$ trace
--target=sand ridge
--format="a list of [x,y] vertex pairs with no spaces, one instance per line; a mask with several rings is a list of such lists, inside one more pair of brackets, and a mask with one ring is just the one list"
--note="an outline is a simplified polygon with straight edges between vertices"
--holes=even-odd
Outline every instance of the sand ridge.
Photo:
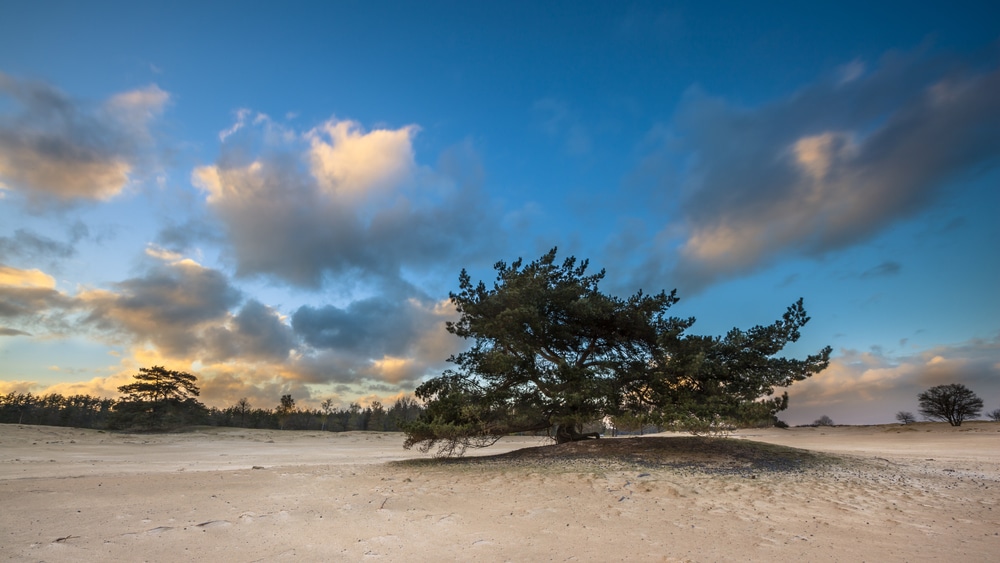
[[[555,448],[537,450],[533,462],[505,463],[503,454],[547,443],[537,438],[511,438],[473,454],[486,456],[474,463],[405,462],[430,457],[401,448],[401,434],[290,432],[210,428],[179,434],[142,435],[0,424],[0,559],[14,561],[354,561],[371,558],[392,561],[748,561],[831,561],[994,560],[1000,545],[1000,423],[968,423],[959,429],[923,423],[907,427],[894,426],[777,429],[742,431],[729,440],[762,442],[822,453],[806,466],[777,471],[762,467],[721,472],[704,470],[704,448],[636,465],[619,454],[575,457],[545,454]],[[601,441],[603,448],[626,447],[628,438]],[[714,458],[723,468],[741,461]]]

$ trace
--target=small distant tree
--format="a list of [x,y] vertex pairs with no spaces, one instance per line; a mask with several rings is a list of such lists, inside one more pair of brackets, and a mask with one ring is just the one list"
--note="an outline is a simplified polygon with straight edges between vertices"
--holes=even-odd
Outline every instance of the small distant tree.
[[250,413],[252,409],[252,406],[246,397],[242,397],[235,405],[235,412],[240,418],[240,427],[246,427],[246,418]]
[[983,406],[983,401],[972,391],[961,384],[948,384],[933,387],[918,395],[919,407],[919,412],[927,419],[948,421],[951,426],[960,426],[964,420],[978,416]]
[[996,422],[1000,422],[1000,409],[996,409],[986,414],[992,421]]
[[916,419],[912,412],[904,411],[900,411],[895,416],[896,420],[905,425],[915,423]]
[[290,394],[286,394],[281,397],[279,406],[277,407],[276,412],[279,422],[279,428],[284,430],[289,418],[295,412],[295,402]]
[[812,423],[816,426],[833,426],[834,422],[829,416],[824,415],[819,418]]
[[326,429],[329,417],[333,410],[333,400],[328,398],[321,403],[321,407],[323,415],[322,418],[322,425],[321,430],[325,431]]
[[366,429],[370,431],[384,431],[387,420],[386,416],[386,412],[381,402],[376,400],[372,402],[372,403],[367,410],[370,412]]

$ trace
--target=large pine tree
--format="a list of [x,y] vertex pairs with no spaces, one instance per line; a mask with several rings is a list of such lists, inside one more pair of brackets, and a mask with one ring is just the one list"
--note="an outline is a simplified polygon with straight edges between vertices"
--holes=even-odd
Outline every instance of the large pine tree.
[[406,448],[417,444],[424,451],[437,445],[440,454],[462,453],[466,447],[489,445],[505,434],[549,429],[559,443],[584,438],[582,424],[609,416],[632,416],[654,423],[721,417],[729,419],[770,416],[787,406],[787,395],[770,399],[775,387],[785,387],[828,366],[830,347],[799,361],[775,356],[788,343],[799,339],[799,329],[809,320],[799,299],[773,326],[731,331],[723,338],[687,334],[695,319],[670,317],[666,312],[677,301],[676,292],[649,295],[639,292],[625,299],[602,293],[598,287],[606,272],[587,274],[588,263],[571,257],[558,264],[555,249],[530,264],[497,262],[497,281],[489,288],[482,282],[474,285],[465,269],[459,275],[460,292],[449,295],[461,316],[457,322],[447,324],[447,331],[471,341],[470,349],[448,359],[458,367],[423,383],[415,392],[427,405],[420,419],[406,426]]

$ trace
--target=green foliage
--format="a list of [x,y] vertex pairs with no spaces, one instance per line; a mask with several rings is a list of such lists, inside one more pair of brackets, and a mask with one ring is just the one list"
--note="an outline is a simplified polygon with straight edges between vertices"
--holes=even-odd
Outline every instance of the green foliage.
[[124,400],[136,402],[157,402],[175,400],[182,401],[188,397],[200,395],[200,390],[196,384],[197,378],[189,373],[167,370],[161,366],[155,366],[151,368],[140,368],[139,373],[133,376],[135,382],[118,388],[119,392],[125,395]]
[[161,366],[155,366],[151,368],[140,368],[139,373],[133,376],[135,382],[117,388],[125,397],[115,405],[113,416],[108,421],[109,427],[116,429],[134,429],[147,430],[173,428],[205,422],[208,412],[205,406],[194,398],[201,394],[196,382],[198,378],[190,373],[168,370]]
[[799,339],[799,330],[808,320],[800,299],[773,325],[729,332],[724,338],[685,334],[695,320],[667,316],[667,310],[678,300],[675,292],[650,295],[639,292],[625,299],[601,293],[598,286],[606,273],[586,274],[588,263],[571,257],[558,264],[555,249],[530,264],[497,262],[497,281],[489,288],[482,281],[475,285],[464,269],[459,276],[459,292],[449,295],[461,316],[457,322],[447,324],[448,332],[472,341],[470,349],[448,359],[458,367],[420,385],[415,394],[427,404],[421,419],[406,426],[408,448],[418,444],[424,451],[437,445],[442,453],[461,453],[466,447],[489,444],[505,434],[548,429],[559,442],[580,439],[582,424],[608,416],[651,424],[679,425],[693,429],[705,421],[774,420],[773,414],[787,407],[787,395],[771,399],[774,387],[785,387],[827,367],[830,348],[799,361],[774,356],[788,343]]
[[[175,408],[169,405],[156,411],[157,406],[146,401],[128,401],[80,395],[66,397],[60,394],[38,395],[14,392],[0,396],[0,423],[64,426],[83,428],[136,430],[174,428],[193,424],[266,429],[281,429],[281,421],[277,410],[254,408],[246,397],[228,408],[205,408],[192,398],[188,398]],[[324,401],[323,411],[291,408],[285,429],[345,431],[367,430],[392,432],[400,430],[400,425],[418,419],[422,410],[420,403],[409,397],[402,397],[387,409],[379,404],[364,408],[356,404],[348,409],[335,409],[331,400]]]
[[962,384],[948,384],[933,387],[918,395],[919,411],[927,419],[948,421],[952,426],[960,426],[964,420],[978,416],[983,406],[983,400]]
[[0,395],[0,423],[34,424],[58,426],[69,426],[93,428],[105,428],[106,419],[115,401],[111,399],[93,397],[85,395],[75,395],[67,397],[60,394],[36,395],[29,393],[11,393]]

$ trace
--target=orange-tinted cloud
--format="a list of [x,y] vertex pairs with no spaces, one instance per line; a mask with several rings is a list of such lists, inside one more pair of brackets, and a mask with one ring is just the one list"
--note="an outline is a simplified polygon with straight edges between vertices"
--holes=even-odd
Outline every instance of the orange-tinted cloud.
[[660,135],[667,147],[644,161],[644,167],[654,170],[670,170],[662,161],[684,155],[689,165],[677,194],[682,220],[664,227],[646,271],[650,280],[666,277],[677,281],[685,294],[724,279],[748,274],[787,256],[816,256],[860,243],[931,205],[952,180],[996,162],[1000,152],[1000,72],[995,66],[987,70],[971,70],[963,61],[914,55],[886,58],[881,65],[868,69],[860,60],[785,97],[757,107],[740,107],[692,88],[679,106],[671,131]]
[[150,128],[169,100],[169,94],[154,85],[115,95],[102,105],[92,106],[72,99],[46,84],[18,80],[0,72],[0,95],[9,96],[16,104],[18,113],[0,116],[0,182],[8,189],[23,193],[35,207],[85,200],[106,200],[120,194],[129,184],[138,166],[142,164],[154,144]]
[[827,369],[807,380],[796,383],[789,388],[790,402],[789,411],[778,416],[796,425],[811,422],[825,413],[835,420],[856,423],[893,423],[895,413],[901,410],[917,413],[917,395],[931,386],[953,383],[964,384],[986,400],[1000,396],[1000,337],[990,340],[975,340],[954,346],[934,348],[910,355],[892,356],[876,351],[864,352],[843,349]]

